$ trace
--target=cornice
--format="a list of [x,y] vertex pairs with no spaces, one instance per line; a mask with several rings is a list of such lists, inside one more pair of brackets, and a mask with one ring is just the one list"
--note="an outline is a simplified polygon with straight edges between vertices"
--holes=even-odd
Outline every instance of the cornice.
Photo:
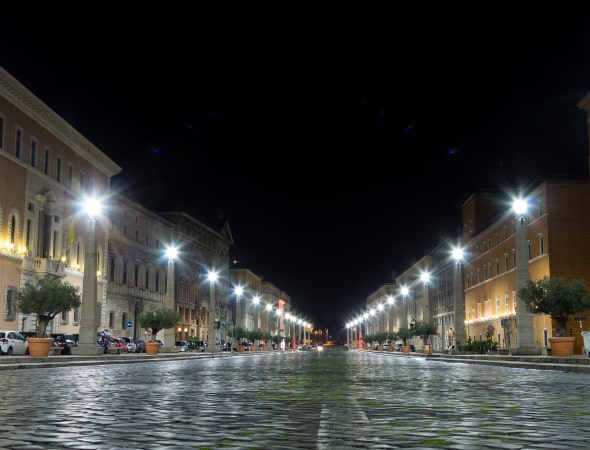
[[66,145],[86,159],[110,178],[120,172],[122,168],[114,162],[57,114],[18,81],[4,69],[0,66],[0,95],[4,97],[32,119],[47,129],[47,131],[58,138]]

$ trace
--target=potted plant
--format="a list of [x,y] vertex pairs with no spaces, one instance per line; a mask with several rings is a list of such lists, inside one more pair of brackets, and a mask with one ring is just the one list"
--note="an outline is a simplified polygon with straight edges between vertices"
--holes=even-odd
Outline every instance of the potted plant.
[[[581,280],[573,280],[568,284],[563,278],[546,276],[536,281],[528,280],[517,292],[518,297],[523,300],[528,310],[534,314],[548,314],[557,324],[557,331],[554,337],[549,339],[553,356],[573,356],[574,337],[567,337],[566,327],[569,316],[590,308],[590,300],[585,282]],[[568,348],[562,349],[562,345],[566,345]]]
[[68,311],[81,305],[81,298],[78,292],[79,288],[72,285],[58,277],[48,276],[44,277],[38,277],[32,282],[26,282],[23,288],[16,293],[16,297],[19,311],[24,314],[36,314],[36,338],[28,338],[30,356],[48,356],[53,339],[46,337],[47,328],[49,324],[57,315]]
[[432,346],[429,342],[430,338],[438,332],[438,326],[433,322],[421,321],[417,321],[415,326],[416,334],[421,336],[423,341],[422,352],[424,354],[432,354]]
[[249,338],[252,343],[251,351],[255,351],[259,348],[255,345],[255,343],[258,339],[259,342],[262,337],[262,331],[260,330],[254,330],[249,333]]
[[266,331],[265,333],[264,331],[262,338],[264,342],[264,346],[263,349],[264,351],[268,351],[269,349],[268,342],[272,339],[272,335],[270,332]]
[[240,326],[236,326],[234,329],[234,336],[237,340],[237,347],[236,347],[238,352],[242,352],[244,351],[243,340],[247,335],[247,330],[244,328]]
[[173,309],[162,307],[158,307],[152,306],[141,313],[138,317],[138,322],[141,327],[146,329],[151,330],[150,341],[145,343],[146,349],[146,353],[151,354],[156,354],[159,352],[160,344],[154,341],[159,331],[173,327],[180,319],[179,314]]
[[407,353],[409,354],[410,348],[407,342],[407,340],[411,338],[414,334],[413,330],[407,327],[400,327],[397,332],[397,338],[402,340],[403,341],[402,352]]

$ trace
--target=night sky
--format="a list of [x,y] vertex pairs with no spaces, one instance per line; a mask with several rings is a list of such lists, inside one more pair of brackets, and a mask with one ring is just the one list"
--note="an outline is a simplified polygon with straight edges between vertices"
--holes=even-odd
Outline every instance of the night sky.
[[547,177],[588,178],[588,131],[585,113],[576,104],[590,89],[590,9],[584,1],[526,10],[514,10],[514,3],[478,3],[478,10],[445,5],[390,7],[386,10],[322,12],[275,10],[221,11],[157,10],[93,9],[58,11],[54,5],[10,12],[16,20],[5,20],[0,30],[0,65],[124,169],[113,180],[113,187],[153,211],[183,210],[216,230],[227,219],[235,239],[231,257],[290,295],[294,308],[335,330],[362,310],[368,295],[434,248],[442,237],[460,235],[460,201],[471,191],[492,188],[515,192]]

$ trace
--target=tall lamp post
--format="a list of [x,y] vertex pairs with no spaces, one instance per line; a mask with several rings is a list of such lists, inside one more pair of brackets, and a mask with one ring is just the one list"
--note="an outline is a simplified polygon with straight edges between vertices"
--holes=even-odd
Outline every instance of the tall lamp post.
[[454,313],[455,317],[454,324],[454,341],[453,345],[465,345],[465,308],[463,286],[463,274],[463,266],[462,262],[464,256],[462,248],[456,248],[452,250],[452,255],[455,260],[453,289],[454,293]]
[[[175,300],[175,274],[174,267],[178,252],[176,247],[168,247],[166,250],[166,257],[168,258],[166,291],[165,300],[165,304],[166,308],[174,310],[176,309]],[[163,339],[165,348],[162,349],[163,352],[178,352],[178,348],[174,344],[176,340],[175,331],[175,325],[172,328],[163,330]]]
[[216,341],[215,320],[216,303],[215,298],[215,283],[217,280],[218,274],[214,271],[209,271],[207,275],[207,279],[210,285],[210,295],[208,317],[208,350],[213,356],[217,351]]
[[72,353],[80,355],[97,355],[103,353],[103,349],[97,346],[97,326],[96,319],[97,297],[97,260],[96,237],[96,220],[101,211],[102,207],[101,203],[96,198],[91,198],[86,200],[84,208],[88,216],[84,266],[82,299],[79,334],[79,345],[72,348]]
[[[513,207],[516,217],[517,222],[516,233],[516,289],[517,291],[524,286],[530,277],[529,272],[529,259],[527,237],[527,212],[528,206],[526,200],[519,199],[514,202]],[[521,298],[517,297],[516,318],[516,347],[511,339],[511,346],[510,350],[511,354],[532,355],[537,355],[541,353],[541,349],[535,346],[532,315]]]

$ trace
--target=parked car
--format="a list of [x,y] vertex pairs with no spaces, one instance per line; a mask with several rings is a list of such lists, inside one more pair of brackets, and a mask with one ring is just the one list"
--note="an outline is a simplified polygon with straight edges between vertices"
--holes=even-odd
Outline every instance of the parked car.
[[119,338],[123,341],[127,348],[127,352],[130,353],[135,353],[136,351],[136,344],[133,338],[129,337],[121,337]]
[[54,340],[54,345],[62,348],[61,355],[71,355],[71,348],[77,346],[78,344],[75,336],[71,334],[53,334]]
[[144,353],[146,352],[145,347],[145,341],[142,339],[138,338],[134,340],[135,346],[135,353]]
[[29,355],[29,347],[28,343],[25,338],[22,334],[16,331],[10,330],[6,330],[4,331],[0,331],[0,354],[9,356],[14,354],[25,355]]
[[157,339],[157,340],[154,341],[160,344],[160,348],[164,347],[164,341],[162,340]]
[[112,337],[111,340],[110,344],[110,348],[113,348],[120,349],[120,351],[125,353],[128,352],[128,348],[126,344],[122,339],[123,338],[116,337]]
[[[395,350],[398,351],[402,351],[402,348],[403,344],[401,343],[397,343],[395,347]],[[410,352],[415,352],[416,350],[414,345],[413,344],[409,344],[410,350]]]
[[179,349],[177,350],[180,352],[187,352],[189,348],[189,344],[188,341],[182,340],[177,340],[175,343],[175,347]]

